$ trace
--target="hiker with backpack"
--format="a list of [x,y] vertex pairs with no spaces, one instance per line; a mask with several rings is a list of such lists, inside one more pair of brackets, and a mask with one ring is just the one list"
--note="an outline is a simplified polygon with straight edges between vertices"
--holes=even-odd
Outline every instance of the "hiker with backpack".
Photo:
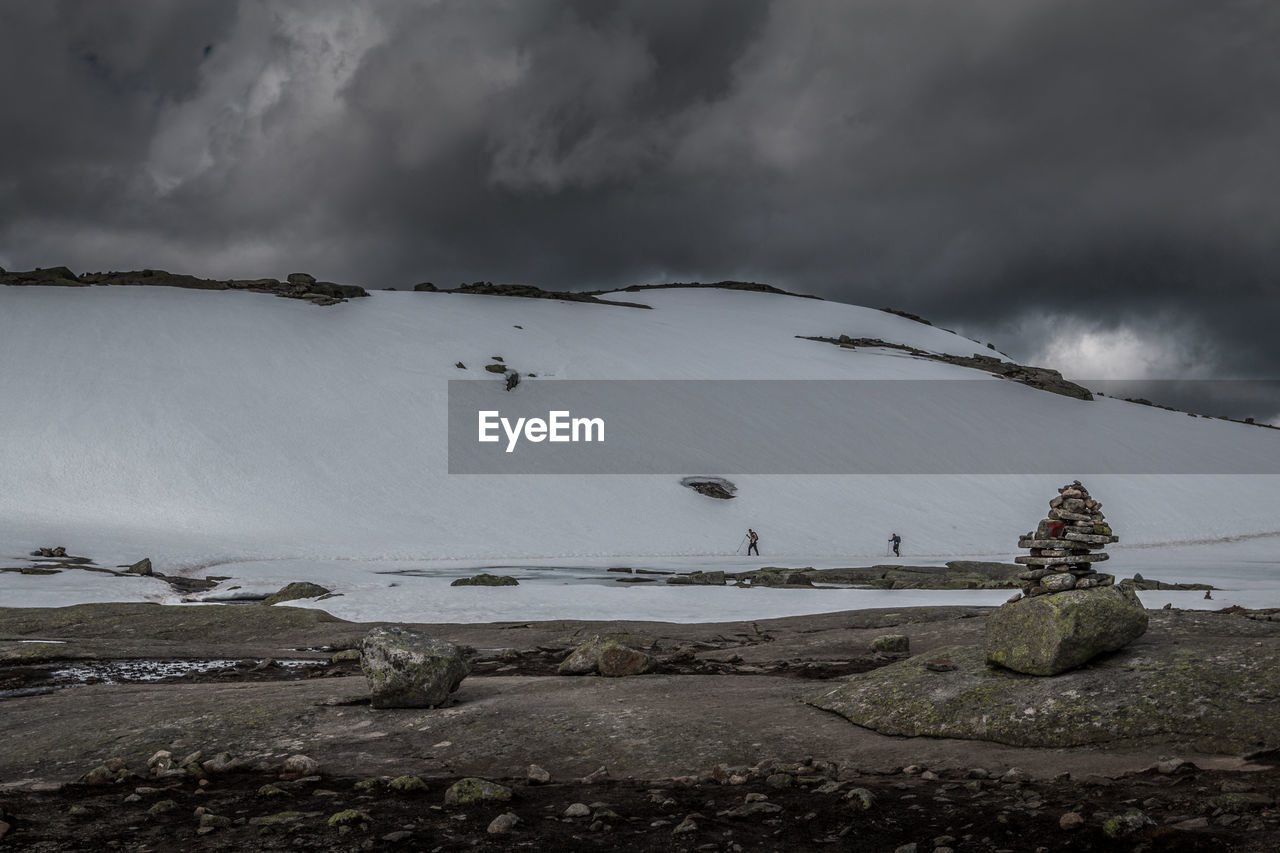
[[749,544],[748,547],[747,555],[749,555],[754,551],[757,556],[759,556],[758,543],[759,536],[754,530],[749,528],[748,533]]

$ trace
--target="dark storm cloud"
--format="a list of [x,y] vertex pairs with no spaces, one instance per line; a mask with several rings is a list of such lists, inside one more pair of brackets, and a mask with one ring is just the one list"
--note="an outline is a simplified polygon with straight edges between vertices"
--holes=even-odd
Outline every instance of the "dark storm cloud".
[[7,129],[0,142],[0,264],[17,267],[63,263],[86,269],[161,266],[212,275],[278,275],[297,268],[375,286],[482,279],[585,288],[670,279],[750,278],[854,302],[905,308],[1083,376],[1107,364],[1144,376],[1278,375],[1280,348],[1268,325],[1280,312],[1280,167],[1280,10],[1266,1],[1131,0],[772,2],[258,2],[11,3],[0,6],[0,79]]

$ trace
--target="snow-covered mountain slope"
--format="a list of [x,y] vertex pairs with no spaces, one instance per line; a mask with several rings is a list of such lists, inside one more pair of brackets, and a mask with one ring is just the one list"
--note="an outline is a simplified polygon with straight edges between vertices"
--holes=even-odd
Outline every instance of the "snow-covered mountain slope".
[[[936,379],[981,377],[975,371],[886,350],[849,350],[796,336],[876,338],[935,352],[992,354],[973,340],[876,310],[775,294],[704,289],[655,290],[622,295],[653,310],[558,301],[437,293],[380,292],[328,309],[259,294],[137,287],[0,289],[0,555],[16,556],[40,545],[63,544],[104,561],[152,555],[162,568],[250,557],[470,559],[731,553],[748,525],[760,531],[766,555],[882,556],[890,532],[903,533],[913,554],[991,553],[1008,547],[1037,521],[1057,486],[1078,472],[1008,476],[735,476],[729,474],[740,489],[735,500],[712,500],[680,485],[678,477],[466,477],[447,474],[446,417],[447,379],[497,377],[482,370],[495,354],[536,379]],[[1108,476],[1086,480],[1126,544],[1209,539],[1276,531],[1280,476]],[[1280,433],[1109,400],[1079,401],[1010,383],[1009,430],[1078,413],[1101,440],[1211,452],[1236,461],[1280,453]],[[954,409],[939,414],[929,442],[940,447],[982,422]]]

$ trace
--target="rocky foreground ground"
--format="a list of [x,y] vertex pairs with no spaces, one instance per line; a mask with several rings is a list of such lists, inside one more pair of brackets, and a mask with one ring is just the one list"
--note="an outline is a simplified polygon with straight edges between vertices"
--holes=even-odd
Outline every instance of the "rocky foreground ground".
[[[1272,851],[1280,831],[1280,699],[1267,675],[1280,669],[1280,620],[1268,613],[1151,611],[1151,629],[1130,647],[1059,680],[987,673],[967,650],[981,645],[986,609],[957,607],[873,610],[754,622],[703,624],[557,622],[414,626],[468,648],[473,670],[446,708],[374,710],[352,651],[372,625],[343,622],[317,610],[282,607],[172,607],[115,604],[49,609],[0,609],[0,848],[19,850],[460,850],[491,849],[1015,851],[1025,850]],[[598,633],[613,636],[661,661],[653,674],[623,678],[557,676],[555,667],[574,647]],[[847,706],[866,708],[861,726],[818,706],[836,689]],[[887,633],[909,637],[911,657],[870,651],[873,640]],[[166,680],[62,687],[76,665],[89,681],[171,674]],[[962,708],[965,726],[925,721],[940,708]],[[1101,713],[1085,714],[1096,690]],[[1044,722],[1008,721],[1015,714]]]

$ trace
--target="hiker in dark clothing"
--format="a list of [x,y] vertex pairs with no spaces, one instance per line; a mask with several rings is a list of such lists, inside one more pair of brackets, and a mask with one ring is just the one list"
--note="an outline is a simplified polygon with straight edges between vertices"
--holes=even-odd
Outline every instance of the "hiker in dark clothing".
[[902,539],[897,533],[893,533],[890,540],[894,556],[900,556],[900,547]]
[[759,556],[758,543],[758,534],[752,529],[748,530],[749,545],[747,554],[749,555],[754,551],[757,556]]

